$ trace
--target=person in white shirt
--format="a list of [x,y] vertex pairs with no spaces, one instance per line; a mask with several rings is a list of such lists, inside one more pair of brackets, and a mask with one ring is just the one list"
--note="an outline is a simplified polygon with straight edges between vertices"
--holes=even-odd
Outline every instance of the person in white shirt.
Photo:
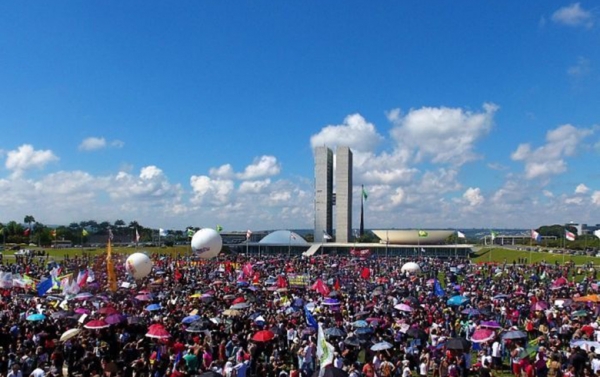
[[502,369],[502,352],[501,343],[497,340],[493,342],[492,347],[492,363],[491,365],[492,369]]
[[7,375],[7,377],[23,377],[23,374],[18,363],[16,363],[12,365],[11,370]]
[[32,371],[30,375],[30,377],[45,377],[45,372],[42,368],[38,367]]

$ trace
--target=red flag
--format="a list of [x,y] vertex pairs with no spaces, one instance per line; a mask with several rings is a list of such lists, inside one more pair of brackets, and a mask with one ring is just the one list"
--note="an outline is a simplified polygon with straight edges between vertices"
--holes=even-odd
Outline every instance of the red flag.
[[23,234],[25,235],[23,236],[29,236],[30,232],[30,228],[26,228],[28,229],[25,229]]
[[321,279],[317,279],[317,281],[313,284],[311,288],[316,291],[320,293],[321,295],[325,296],[329,295],[330,291],[328,287],[325,285]]
[[179,269],[176,269],[174,273],[174,279],[177,281],[179,281],[183,276],[181,272],[180,273]]
[[277,279],[277,287],[280,288],[286,288],[287,286],[287,282],[285,278],[283,276],[279,275]]
[[253,270],[252,265],[251,263],[247,263],[243,268],[242,271],[244,275],[244,277],[249,277],[253,276]]
[[361,276],[363,279],[368,280],[370,278],[371,274],[370,269],[364,266],[361,272]]
[[253,280],[253,284],[257,284],[256,285],[260,283],[259,278],[260,280],[260,276],[259,272],[255,272],[254,275]]
[[339,279],[336,279],[334,283],[334,289],[337,291],[339,291],[341,288],[340,284]]

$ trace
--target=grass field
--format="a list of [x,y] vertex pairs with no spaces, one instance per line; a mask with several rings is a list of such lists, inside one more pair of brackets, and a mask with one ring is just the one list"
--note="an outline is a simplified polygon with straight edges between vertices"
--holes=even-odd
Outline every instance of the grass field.
[[595,265],[600,264],[600,258],[595,257],[575,255],[553,254],[545,252],[536,252],[520,251],[511,249],[497,248],[486,248],[477,252],[472,260],[477,263],[488,263],[486,262],[502,263],[505,261],[509,263],[525,258],[528,263],[538,263],[543,261],[554,264],[556,261],[560,264],[571,261],[578,265],[585,264],[591,262],[595,264]]

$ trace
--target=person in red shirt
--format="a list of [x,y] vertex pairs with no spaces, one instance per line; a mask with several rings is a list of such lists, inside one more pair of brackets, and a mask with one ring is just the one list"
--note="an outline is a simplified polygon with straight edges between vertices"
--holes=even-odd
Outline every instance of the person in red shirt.
[[366,377],[374,377],[375,375],[375,371],[371,363],[367,363],[363,366],[362,371],[363,375]]

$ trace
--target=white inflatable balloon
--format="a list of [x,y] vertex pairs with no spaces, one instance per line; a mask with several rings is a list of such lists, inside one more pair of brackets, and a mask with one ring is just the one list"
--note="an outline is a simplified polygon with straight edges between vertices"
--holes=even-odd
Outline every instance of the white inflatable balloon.
[[421,272],[421,268],[420,267],[417,263],[413,262],[407,262],[401,267],[401,271],[404,272],[408,272],[411,274],[418,274]]
[[197,231],[193,236],[191,242],[191,247],[193,252],[199,257],[203,259],[208,259],[216,257],[221,251],[222,247],[222,239],[220,234],[215,230],[211,228],[204,228]]
[[141,253],[134,253],[128,257],[125,263],[125,267],[127,272],[131,275],[137,280],[141,279],[149,275],[152,269],[153,264],[149,257],[145,254]]

